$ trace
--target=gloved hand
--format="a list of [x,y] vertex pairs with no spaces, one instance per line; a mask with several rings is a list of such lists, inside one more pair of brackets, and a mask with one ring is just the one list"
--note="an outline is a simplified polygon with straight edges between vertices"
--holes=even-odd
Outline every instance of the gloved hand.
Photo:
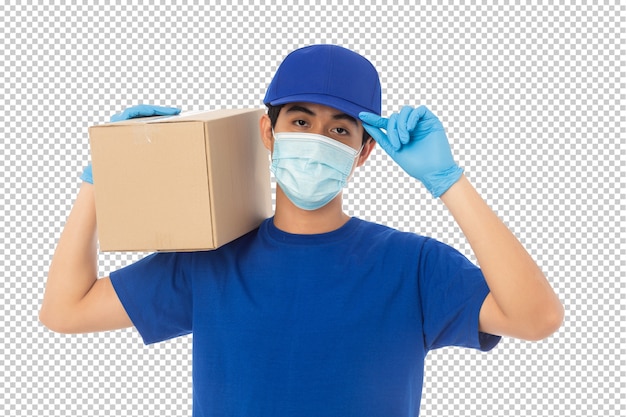
[[115,122],[135,118],[155,116],[170,116],[180,114],[181,109],[170,107],[166,107],[142,104],[127,108],[123,112],[112,115],[110,121]]
[[387,119],[372,113],[362,112],[359,115],[365,129],[372,137],[390,156],[394,161],[410,175],[423,183],[433,196],[437,198],[450,188],[461,177],[463,170],[454,161],[445,131],[439,119],[425,106],[416,107],[404,106],[399,113],[394,113]]
[[[110,122],[115,122],[135,118],[157,116],[176,115],[180,113],[181,109],[170,107],[166,107],[142,104],[127,108],[123,112],[115,114],[110,118]],[[92,167],[90,162],[80,175],[80,179],[93,185]]]

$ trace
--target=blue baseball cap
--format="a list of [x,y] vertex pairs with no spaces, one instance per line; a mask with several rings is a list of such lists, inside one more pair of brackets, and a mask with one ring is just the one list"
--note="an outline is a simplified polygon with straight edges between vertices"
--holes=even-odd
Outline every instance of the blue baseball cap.
[[363,111],[381,115],[381,86],[378,74],[371,62],[354,51],[335,45],[321,44],[304,47],[291,52],[281,63],[268,87],[264,100],[264,104],[273,106],[296,102],[308,102],[324,105],[335,108],[358,119],[358,114]]

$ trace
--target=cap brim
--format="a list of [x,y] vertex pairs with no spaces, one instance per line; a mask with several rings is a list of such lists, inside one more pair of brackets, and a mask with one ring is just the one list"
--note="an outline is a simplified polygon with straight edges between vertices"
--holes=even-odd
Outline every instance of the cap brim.
[[298,94],[279,98],[268,103],[273,106],[274,106],[297,102],[308,102],[328,106],[337,109],[359,120],[359,112],[370,112],[380,115],[380,113],[373,109],[365,108],[354,103],[334,96],[319,94]]

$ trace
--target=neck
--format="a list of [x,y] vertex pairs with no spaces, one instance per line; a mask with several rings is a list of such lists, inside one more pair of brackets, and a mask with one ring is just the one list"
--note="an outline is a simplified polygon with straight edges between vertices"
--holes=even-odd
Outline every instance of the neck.
[[284,194],[277,185],[276,192],[276,209],[274,217],[274,225],[279,229],[287,233],[300,234],[317,234],[329,232],[336,230],[344,225],[351,218],[342,211],[342,195],[341,193],[326,205],[319,209],[310,211],[301,209],[295,206]]

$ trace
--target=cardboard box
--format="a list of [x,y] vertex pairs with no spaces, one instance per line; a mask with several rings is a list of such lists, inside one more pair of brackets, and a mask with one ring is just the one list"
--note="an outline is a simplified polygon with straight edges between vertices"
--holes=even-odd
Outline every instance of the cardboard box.
[[263,146],[259,131],[259,121],[264,109],[231,109],[203,112],[182,113],[177,116],[141,118],[89,127],[100,250],[105,251],[189,251],[214,249],[239,237],[256,227],[272,213],[268,151]]

